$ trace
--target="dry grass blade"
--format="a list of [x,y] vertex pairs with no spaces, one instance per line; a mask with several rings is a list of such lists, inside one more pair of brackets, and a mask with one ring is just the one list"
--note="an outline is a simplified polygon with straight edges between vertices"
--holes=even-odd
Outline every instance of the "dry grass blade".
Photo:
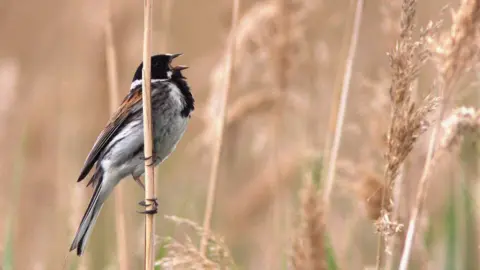
[[[115,112],[119,104],[118,80],[117,61],[113,35],[111,16],[110,12],[112,7],[108,6],[108,16],[105,27],[105,35],[106,57],[108,80],[108,85],[110,105],[110,110],[112,114]],[[120,270],[125,270],[129,269],[128,253],[126,231],[125,216],[123,204],[124,198],[123,200],[124,191],[122,185],[118,185],[115,192],[115,219],[117,243],[117,250],[118,266]],[[108,1],[110,6],[112,1]]]
[[[223,79],[223,92],[220,93],[221,99],[217,118],[215,123],[216,127],[215,142],[213,150],[213,156],[209,180],[209,184],[204,220],[203,228],[208,232],[210,228],[210,224],[213,211],[215,196],[216,184],[218,177],[218,173],[224,130],[224,126],[226,119],[226,110],[228,99],[228,94],[231,87],[231,83],[233,74],[233,64],[235,60],[236,44],[236,25],[238,20],[240,0],[233,0],[232,25],[232,31],[233,35],[230,38],[226,53],[225,64],[225,70]],[[200,248],[201,254],[205,254],[207,246],[207,239],[205,235],[201,238]]]
[[480,1],[476,0],[463,0],[458,10],[454,15],[451,31],[441,38],[439,42],[435,44],[434,51],[437,55],[439,61],[438,68],[440,87],[439,91],[443,98],[439,111],[438,121],[435,126],[431,135],[425,164],[420,179],[415,202],[410,219],[403,252],[400,263],[399,270],[407,270],[416,229],[417,220],[424,202],[428,188],[428,179],[434,163],[434,158],[441,121],[447,106],[451,101],[451,96],[455,85],[460,78],[462,73],[468,71],[478,58],[479,54],[478,40],[480,37]]
[[165,268],[166,269],[233,269],[235,265],[230,252],[222,237],[215,235],[210,232],[205,230],[196,223],[190,220],[173,216],[166,216],[166,219],[173,221],[177,226],[184,225],[195,230],[197,234],[207,239],[208,245],[206,254],[202,253],[196,248],[191,239],[187,235],[185,243],[181,243],[173,239],[169,239],[169,244],[167,245],[168,251],[167,255],[155,264]]
[[293,253],[291,258],[291,262],[293,269],[300,270],[308,270],[313,269],[318,270],[327,269],[327,262],[326,262],[324,237],[325,231],[325,225],[324,214],[321,199],[314,185],[311,176],[305,179],[301,196],[302,200],[302,215],[298,233],[293,242]]

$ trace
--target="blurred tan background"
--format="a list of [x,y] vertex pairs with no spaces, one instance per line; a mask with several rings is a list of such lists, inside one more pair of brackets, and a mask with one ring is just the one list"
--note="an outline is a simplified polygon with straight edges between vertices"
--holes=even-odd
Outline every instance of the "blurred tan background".
[[[22,1],[2,0],[0,4],[0,173],[0,263],[5,269],[64,269],[65,257],[91,193],[85,182],[76,183],[79,171],[92,144],[109,117],[105,30],[110,13],[118,65],[120,97],[127,93],[132,76],[142,56],[143,1],[119,0],[115,1],[71,0]],[[353,16],[353,2],[348,0],[326,1],[295,0],[291,10],[292,21],[286,69],[278,71],[275,61],[276,54],[269,49],[275,41],[275,27],[272,22],[273,3],[266,1],[241,1],[239,27],[244,31],[237,58],[228,109],[236,109],[227,122],[220,164],[220,171],[212,229],[224,236],[240,269],[287,269],[290,244],[298,215],[298,193],[304,171],[321,161],[330,114],[331,95],[341,79]],[[177,215],[202,224],[211,158],[211,129],[216,101],[215,82],[230,30],[231,3],[225,0],[155,0],[153,15],[153,53],[185,53],[175,62],[191,67],[185,72],[196,100],[196,108],[186,134],[172,156],[157,169],[157,193],[161,210],[157,218],[157,235],[184,238],[184,230],[165,220],[162,215]],[[389,68],[386,54],[394,46],[398,31],[399,6],[380,0],[368,0],[365,4],[348,105],[345,129],[342,139],[333,208],[329,216],[327,229],[340,269],[364,269],[375,264],[376,240],[373,225],[365,215],[353,190],[356,183],[366,174],[382,174],[384,146],[383,137],[388,126],[388,102]],[[82,262],[70,253],[67,265],[79,265],[85,269],[117,269],[114,202],[113,196],[103,209]],[[131,269],[141,269],[143,255],[143,216],[136,213],[144,193],[128,178],[122,183]],[[441,10],[447,3],[456,6],[456,1],[425,0],[418,3],[418,25],[445,17],[448,27],[449,16],[441,16]],[[436,195],[428,205],[433,214],[444,210],[450,178],[444,174],[434,187]],[[412,182],[418,179],[426,147],[421,141],[410,160]],[[275,72],[286,73],[286,84],[279,82]],[[241,108],[249,99],[258,100],[258,104]],[[420,80],[420,89],[430,86]],[[171,3],[170,10],[165,10],[165,1]],[[249,25],[244,16],[253,17]]]

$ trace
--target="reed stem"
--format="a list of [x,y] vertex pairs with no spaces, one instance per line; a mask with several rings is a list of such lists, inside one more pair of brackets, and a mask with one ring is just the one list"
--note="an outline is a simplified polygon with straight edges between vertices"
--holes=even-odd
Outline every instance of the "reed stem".
[[[151,105],[151,86],[150,82],[151,78],[151,45],[152,11],[152,0],[144,0],[144,32],[143,55],[143,72],[142,88],[144,135],[144,156],[146,157],[145,162],[145,201],[155,199],[154,170],[154,166],[149,166],[153,161],[153,149],[152,128]],[[154,270],[154,246],[155,226],[154,213],[151,212],[145,215],[145,253],[144,270]],[[147,211],[152,211],[156,206],[151,202],[146,208]]]
[[216,123],[216,132],[215,136],[212,161],[209,179],[209,183],[205,213],[203,226],[204,232],[201,239],[200,246],[200,253],[205,256],[207,247],[214,202],[215,198],[216,183],[218,179],[219,164],[223,138],[224,126],[226,119],[226,107],[228,100],[228,94],[230,90],[233,72],[233,64],[235,60],[236,42],[236,26],[238,19],[240,0],[233,0],[232,15],[231,25],[232,25],[230,40],[227,49],[225,60],[225,70],[223,79],[224,83],[224,89],[221,98],[221,105],[217,115],[218,115]]

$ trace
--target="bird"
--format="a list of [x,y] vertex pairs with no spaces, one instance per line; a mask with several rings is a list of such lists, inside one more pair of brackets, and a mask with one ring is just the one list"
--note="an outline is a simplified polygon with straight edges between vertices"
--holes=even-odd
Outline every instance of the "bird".
[[[144,174],[145,166],[143,124],[142,83],[143,63],[140,63],[134,74],[129,93],[125,97],[97,138],[85,161],[77,182],[83,181],[95,165],[95,170],[87,186],[92,184],[94,190],[86,211],[81,221],[69,251],[76,250],[77,255],[81,256],[85,251],[86,245],[104,203],[116,185],[123,179],[131,175],[140,186],[144,187],[139,177]],[[183,54],[159,54],[151,57],[151,99],[153,150],[152,163],[147,165],[156,166],[165,160],[173,151],[186,130],[191,114],[194,110],[194,99],[186,79],[181,72],[189,67],[180,65],[172,67],[172,60]],[[155,203],[154,212],[156,212],[156,200],[152,198],[153,203]]]

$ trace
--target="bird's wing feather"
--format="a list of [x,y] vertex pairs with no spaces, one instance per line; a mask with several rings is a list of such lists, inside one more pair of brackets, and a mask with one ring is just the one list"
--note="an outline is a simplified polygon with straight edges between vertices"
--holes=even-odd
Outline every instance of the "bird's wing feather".
[[133,90],[127,95],[118,109],[112,116],[108,123],[98,137],[91,150],[87,157],[78,179],[79,182],[84,179],[92,168],[98,159],[101,153],[120,129],[124,125],[125,121],[132,112],[132,108],[137,104],[141,102],[142,98],[142,94],[141,87],[138,87]]

